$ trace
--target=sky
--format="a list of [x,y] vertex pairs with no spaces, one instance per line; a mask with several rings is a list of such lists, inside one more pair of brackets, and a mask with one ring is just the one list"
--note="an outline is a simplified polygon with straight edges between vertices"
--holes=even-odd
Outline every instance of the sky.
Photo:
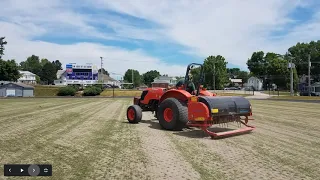
[[187,65],[193,62],[202,63],[205,58],[211,55],[221,55],[225,57],[229,67],[237,67],[243,70],[247,70],[246,62],[253,52],[261,50],[267,52],[285,53],[289,47],[299,42],[307,42],[320,39],[320,1],[314,0],[214,0],[93,0],[1,0],[0,23],[0,36],[5,38],[7,42],[4,59],[14,59],[18,62],[24,61],[33,54],[51,60],[61,60],[65,69],[65,64],[72,63],[82,64],[91,63],[100,66],[100,57],[103,57],[103,68],[112,73],[113,77],[123,75],[127,69],[136,69],[141,73],[151,70],[157,70],[162,74],[168,74],[172,76],[184,75]]

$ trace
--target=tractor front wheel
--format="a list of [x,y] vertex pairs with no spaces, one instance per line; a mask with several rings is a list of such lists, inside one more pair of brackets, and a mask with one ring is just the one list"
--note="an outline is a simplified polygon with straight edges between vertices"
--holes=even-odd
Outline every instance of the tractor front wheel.
[[142,110],[140,106],[136,105],[132,105],[128,107],[127,112],[127,119],[129,122],[130,123],[139,123],[141,121],[142,117]]
[[159,106],[157,114],[161,127],[167,130],[181,130],[185,127],[188,120],[188,112],[186,103],[185,103],[174,98],[169,98],[165,100],[159,105]]

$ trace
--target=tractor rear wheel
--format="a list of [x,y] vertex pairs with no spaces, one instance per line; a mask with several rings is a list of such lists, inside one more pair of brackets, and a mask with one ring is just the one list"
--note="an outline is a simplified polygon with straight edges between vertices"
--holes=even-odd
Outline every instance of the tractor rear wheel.
[[188,122],[188,111],[186,103],[185,103],[174,98],[168,98],[163,101],[159,106],[157,114],[161,127],[167,130],[181,130],[185,127],[187,122]]
[[130,123],[139,123],[141,121],[142,117],[142,110],[140,106],[136,105],[132,105],[128,107],[127,112],[127,119],[129,122]]

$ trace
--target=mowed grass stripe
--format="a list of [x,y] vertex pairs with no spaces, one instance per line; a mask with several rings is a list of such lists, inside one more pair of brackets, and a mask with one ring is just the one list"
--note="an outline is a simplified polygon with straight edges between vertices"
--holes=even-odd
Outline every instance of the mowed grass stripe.
[[[10,115],[5,117],[1,117],[1,121],[0,122],[6,121],[6,120],[10,119],[10,121],[14,120],[25,119],[26,117],[37,116],[42,115],[40,116],[44,116],[48,115],[45,113],[50,112],[55,112],[56,109],[60,109],[62,110],[66,109],[70,107],[79,105],[83,103],[84,102],[80,100],[77,100],[73,101],[58,101],[52,105],[44,107],[41,106],[41,104],[32,106],[32,109],[25,111],[20,112],[18,106],[15,107],[16,110],[14,114],[10,114]],[[93,100],[89,99],[88,102],[92,102]],[[45,102],[46,102],[46,100],[42,101]]]
[[[176,134],[167,132],[166,134],[168,135],[178,151],[178,153],[182,155],[186,161],[190,163],[191,164],[193,169],[194,169],[200,174],[200,178],[204,180],[215,180],[226,179],[227,175],[221,170],[221,168],[225,162],[223,160],[222,156],[213,152],[205,147],[206,146],[195,139],[191,138],[190,139],[186,138],[181,138],[181,136],[177,135]],[[228,176],[230,175],[229,173]]]
[[[40,101],[36,99],[31,99],[30,101],[26,102],[23,104],[18,104],[12,105],[6,104],[7,107],[2,109],[0,109],[1,114],[0,115],[0,122],[6,119],[11,118],[16,118],[14,119],[21,118],[21,114],[28,115],[28,113],[33,112],[36,110],[45,109],[53,107],[57,105],[57,102],[47,101]],[[60,101],[62,102],[59,102],[60,105],[70,104],[70,102]],[[20,108],[15,108],[18,107]]]
[[143,153],[141,145],[141,140],[139,135],[134,125],[128,123],[126,119],[126,112],[128,105],[131,101],[123,99],[121,105],[122,107],[117,109],[113,118],[109,118],[109,119],[105,121],[103,128],[96,132],[95,139],[92,143],[93,147],[98,150],[93,152],[94,156],[90,167],[94,167],[93,170],[90,174],[86,179],[98,178],[99,179],[149,179],[146,170],[146,159]]
[[[89,117],[87,116],[83,118],[83,123],[75,127],[70,131],[61,135],[60,138],[54,141],[54,146],[59,148],[53,152],[54,154],[52,160],[59,168],[60,174],[56,176],[57,178],[78,179],[89,179],[85,178],[94,170],[92,163],[98,159],[104,158],[106,157],[96,156],[96,151],[101,151],[97,148],[94,145],[96,137],[96,132],[100,131],[100,129],[103,131],[108,131],[108,129],[105,129],[103,125],[105,122],[112,118],[116,115],[118,111],[114,111],[115,110],[120,108],[121,106],[118,101],[108,102],[109,104],[104,106],[102,105],[106,103],[101,99],[101,103],[99,107],[94,107],[96,111]],[[64,159],[61,161],[57,161],[60,159],[55,159],[61,157]],[[108,151],[109,147],[101,150]],[[101,115],[103,115],[103,118],[97,118]],[[113,111],[108,111],[112,109]]]
[[[256,119],[253,123],[258,127],[254,132],[255,138],[252,138],[250,142],[254,142],[254,146],[252,146],[256,155],[262,154],[261,158],[268,160],[270,162],[277,162],[278,164],[282,164],[281,169],[286,169],[286,171],[282,171],[293,175],[297,178],[313,178],[317,176],[315,173],[316,169],[319,165],[319,161],[314,161],[317,157],[319,153],[319,138],[306,133],[305,129],[312,129],[312,125],[308,124],[310,120],[309,116],[300,117],[296,117],[295,113],[291,113],[291,116],[282,116],[277,114],[288,114],[287,111],[291,111],[288,103],[285,110],[280,106],[276,107],[272,110],[269,110],[263,106],[254,106],[255,108]],[[282,124],[274,123],[274,121],[287,121],[287,119],[294,119],[293,117],[304,120],[306,125],[305,127],[299,126],[288,126],[288,124]],[[241,141],[237,144],[245,144],[245,142]],[[247,148],[247,145],[243,145],[242,148]],[[302,106],[300,108],[308,108]],[[305,171],[307,167],[309,170]]]
[[[58,131],[60,126],[56,126],[52,130],[51,135],[50,132],[38,131],[39,134],[34,134],[33,137],[36,140],[25,154],[20,156],[29,158],[24,158],[25,161],[36,161],[40,163],[48,163],[53,164],[57,171],[55,172],[61,172],[63,176],[59,176],[59,174],[55,174],[56,179],[62,179],[68,174],[75,173],[70,171],[77,171],[75,165],[82,166],[85,164],[89,164],[91,162],[85,162],[78,164],[79,158],[86,157],[86,152],[83,152],[81,146],[85,147],[90,146],[85,139],[92,137],[87,135],[82,136],[84,142],[72,142],[72,138],[68,143],[72,146],[62,146],[55,143],[57,139],[61,138],[70,131],[76,128],[77,129],[82,124],[87,121],[95,121],[95,113],[105,112],[105,111],[109,104],[105,100],[92,103],[87,103],[83,101],[87,108],[87,112],[81,112],[81,116],[77,115],[75,119],[67,121],[70,117],[62,117],[58,120],[64,119],[65,125],[69,126],[68,128],[63,131],[59,133],[54,132],[56,127]],[[72,124],[75,121],[77,125],[72,128],[68,125],[71,121]],[[68,173],[68,171],[64,174],[64,167],[70,170]],[[38,154],[29,154],[36,150],[37,150]],[[63,123],[59,123],[61,124],[60,128],[63,128]],[[42,134],[43,136],[39,135]]]
[[[34,126],[28,126],[28,121],[26,125],[22,123],[15,132],[16,129],[11,129],[9,134],[3,132],[2,131],[0,135],[4,137],[0,139],[3,145],[7,144],[11,146],[5,146],[0,149],[10,152],[17,152],[22,153],[29,150],[34,148],[38,149],[49,142],[50,139],[46,138],[47,136],[51,136],[56,133],[56,130],[62,127],[68,127],[67,123],[74,121],[80,122],[81,118],[84,118],[81,113],[77,113],[72,116],[64,117],[59,114],[57,109],[57,116],[50,116],[44,119],[37,120],[36,116],[33,120],[39,122]],[[82,106],[95,105],[93,104],[98,102],[87,103],[83,102]],[[76,107],[73,107],[68,110],[77,108],[82,107],[80,106]],[[87,109],[87,113],[93,110],[91,109]],[[89,113],[87,116],[93,115]],[[53,126],[59,124],[61,126]],[[21,127],[23,131],[19,131]],[[60,123],[61,120],[65,123]],[[24,147],[23,150],[19,148]],[[81,112],[85,114],[85,111]],[[73,119],[72,117],[77,117]],[[78,119],[76,118],[81,117]],[[61,134],[58,135],[61,136]]]
[[17,99],[11,99],[1,100],[0,98],[0,110],[1,112],[0,117],[8,115],[11,115],[12,113],[16,113],[16,108],[14,107],[20,107],[19,110],[19,112],[23,111],[27,109],[32,110],[31,108],[32,108],[37,105],[39,105],[39,102],[44,106],[51,105],[55,104],[49,101],[47,102],[40,101],[39,100],[37,101],[34,99],[27,99],[29,100],[24,99],[20,99],[20,101],[17,101]]
[[319,103],[311,103],[301,102],[297,102],[275,101],[277,102],[270,100],[250,100],[251,104],[252,102],[252,107],[254,111],[255,107],[261,107],[275,109],[278,107],[280,107],[283,109],[290,110],[294,109],[297,110],[297,113],[302,112],[314,112],[318,110],[320,105]]
[[24,116],[23,114],[19,114],[20,118],[9,118],[9,119],[5,121],[1,121],[0,133],[0,137],[5,138],[9,138],[17,136],[21,136],[22,134],[31,132],[35,129],[40,127],[40,128],[44,127],[52,121],[50,120],[54,120],[60,117],[62,113],[63,112],[67,111],[67,109],[77,109],[81,107],[82,106],[86,106],[90,104],[94,106],[97,103],[92,100],[91,99],[91,103],[90,103],[86,101],[81,102],[81,101],[72,102],[68,107],[69,108],[65,108],[66,106],[58,104],[55,106],[47,109],[47,111],[43,110],[41,111],[43,112],[35,113],[37,112],[36,108],[33,112],[28,113],[28,115]]

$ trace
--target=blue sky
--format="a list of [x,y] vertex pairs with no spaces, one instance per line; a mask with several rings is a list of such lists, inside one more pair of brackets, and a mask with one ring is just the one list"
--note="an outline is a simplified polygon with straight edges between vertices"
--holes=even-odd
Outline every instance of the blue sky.
[[93,63],[99,65],[100,56],[104,57],[104,68],[112,72],[123,74],[129,68],[137,69],[142,73],[155,68],[163,74],[178,75],[183,75],[187,64],[193,62],[203,62],[204,58],[210,55],[223,55],[228,62],[228,67],[238,67],[246,71],[246,61],[255,50],[272,51],[278,53],[283,53],[291,46],[300,41],[306,42],[319,39],[320,21],[319,1],[313,0],[308,1],[290,0],[275,0],[265,1],[249,0],[245,1],[229,0],[225,1],[219,0],[178,0],[174,1],[164,0],[157,2],[146,0],[120,0],[116,1],[104,0],[89,1],[59,0],[52,1],[46,0],[4,0],[3,4],[6,9],[0,13],[0,36],[5,36],[8,42],[5,58],[15,59],[19,62],[34,54],[50,60],[58,59],[64,63],[75,62],[80,64],[87,63]]

